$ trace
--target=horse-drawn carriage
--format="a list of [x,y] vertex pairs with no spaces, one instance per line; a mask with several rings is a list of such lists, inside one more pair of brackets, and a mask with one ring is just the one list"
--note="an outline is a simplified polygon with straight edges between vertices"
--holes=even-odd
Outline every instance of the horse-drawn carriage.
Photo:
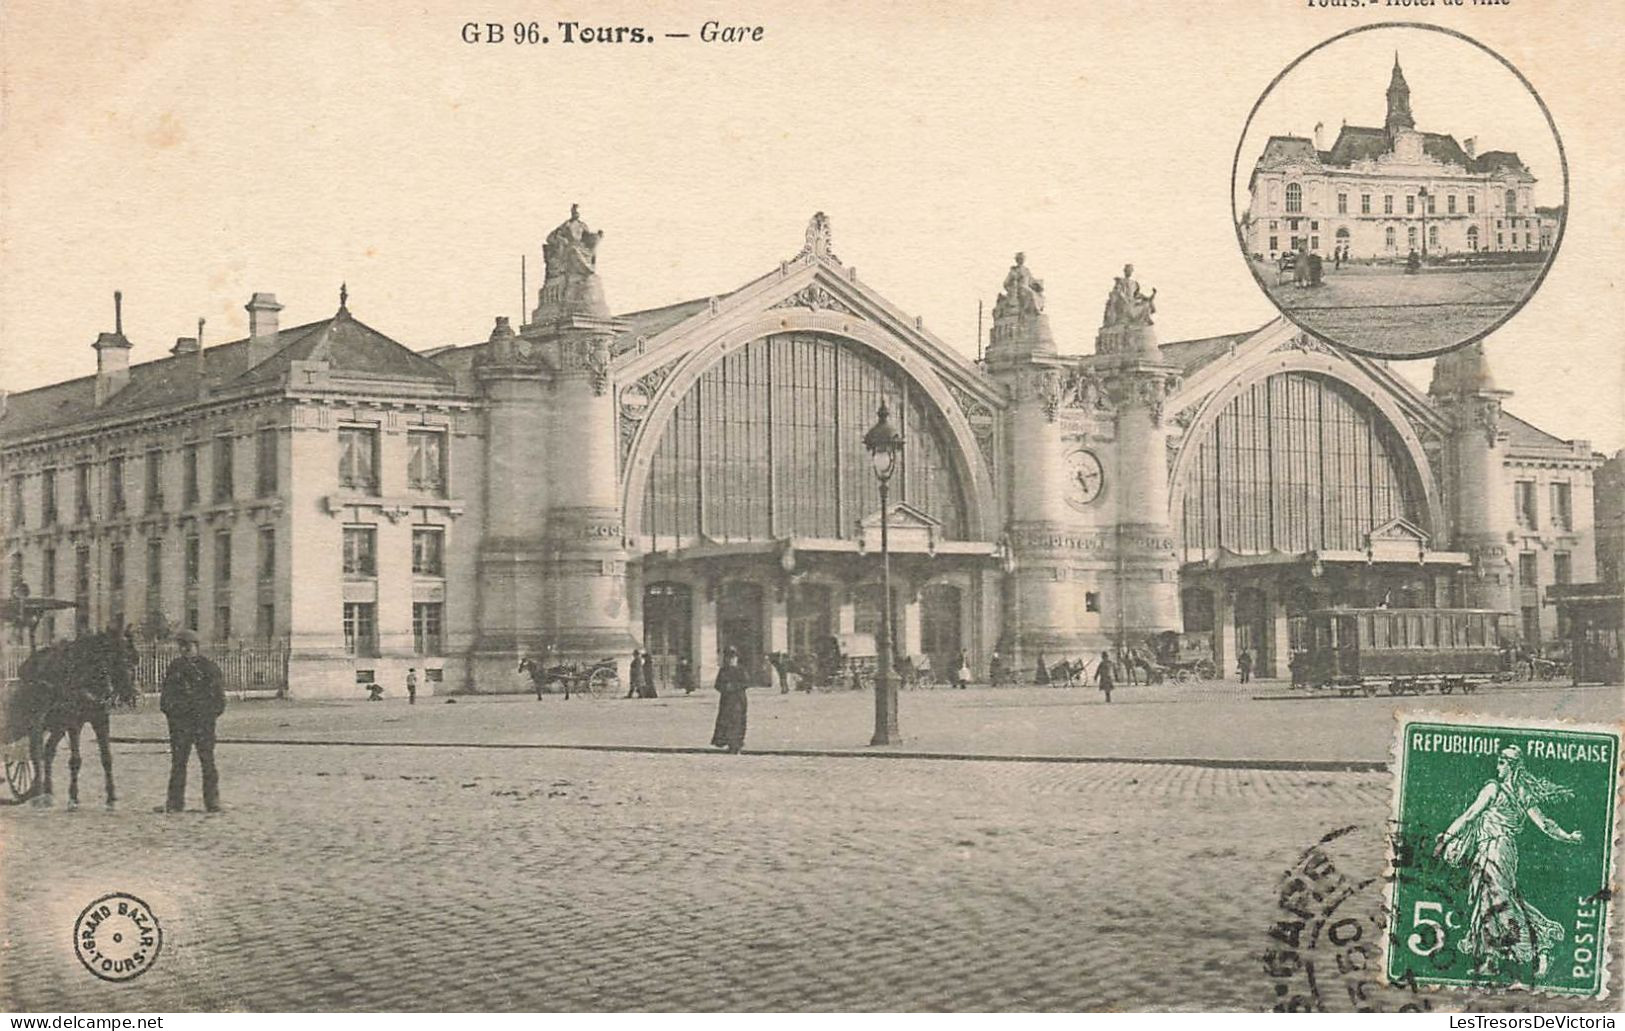
[[1470,693],[1496,679],[1501,671],[1500,624],[1506,614],[1487,609],[1330,609],[1306,614],[1305,649],[1293,657],[1293,686],[1335,692],[1344,696],[1379,694]]
[[529,672],[539,701],[545,692],[561,692],[566,700],[573,694],[589,694],[594,697],[613,697],[620,690],[620,678],[617,664],[613,657],[607,657],[591,663],[582,662],[551,663],[527,655],[519,661],[518,672]]
[[1166,631],[1148,638],[1151,654],[1152,674],[1182,684],[1200,680],[1214,680],[1220,676],[1214,657],[1211,633]]
[[27,631],[28,655],[17,667],[17,676],[0,683],[0,747],[11,804],[21,802],[42,791],[47,801],[51,793],[51,764],[56,746],[63,734],[69,736],[71,751],[70,803],[77,804],[80,732],[87,721],[93,728],[104,770],[108,806],[114,803],[108,716],[113,705],[135,703],[137,696],[134,678],[136,651],[124,635],[114,631],[82,635],[41,652],[36,649],[36,627],[47,612],[77,607],[74,601],[31,597],[24,591],[0,602],[0,623]]

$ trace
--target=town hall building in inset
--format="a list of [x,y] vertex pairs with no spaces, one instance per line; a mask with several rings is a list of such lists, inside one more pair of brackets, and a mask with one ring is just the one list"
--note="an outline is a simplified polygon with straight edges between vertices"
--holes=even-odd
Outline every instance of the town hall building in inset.
[[1301,249],[1330,259],[1340,252],[1345,259],[1361,260],[1486,252],[1548,252],[1554,247],[1562,208],[1535,206],[1535,175],[1514,150],[1478,151],[1474,137],[1460,142],[1452,134],[1418,131],[1412,112],[1410,91],[1396,53],[1387,95],[1387,115],[1381,128],[1343,124],[1329,150],[1323,146],[1323,125],[1316,124],[1313,139],[1295,135],[1270,136],[1249,177],[1250,203],[1239,224],[1244,247],[1255,259],[1273,261]]

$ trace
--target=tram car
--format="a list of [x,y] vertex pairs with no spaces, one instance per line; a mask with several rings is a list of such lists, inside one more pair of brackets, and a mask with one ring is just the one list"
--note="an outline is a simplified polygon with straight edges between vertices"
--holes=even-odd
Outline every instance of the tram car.
[[1501,643],[1507,613],[1477,609],[1362,609],[1341,608],[1308,612],[1303,637],[1304,650],[1294,657],[1294,683],[1347,695],[1404,694],[1471,692],[1495,678],[1502,668]]

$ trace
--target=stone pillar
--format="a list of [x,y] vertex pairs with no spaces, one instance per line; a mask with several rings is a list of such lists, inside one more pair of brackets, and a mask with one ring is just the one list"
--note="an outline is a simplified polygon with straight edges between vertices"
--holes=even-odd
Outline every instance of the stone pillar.
[[717,612],[717,601],[714,589],[706,583],[698,583],[693,586],[691,597],[692,611],[691,654],[696,686],[702,689],[710,687],[718,669]]
[[1213,589],[1214,605],[1214,660],[1221,679],[1229,679],[1233,674],[1238,656],[1234,617],[1234,598],[1229,588],[1221,583],[1216,583]]
[[1177,384],[1176,368],[1145,356],[1156,352],[1150,326],[1139,327],[1140,345],[1103,363],[1107,387],[1116,406],[1116,439],[1114,449],[1116,576],[1116,611],[1107,615],[1115,618],[1117,641],[1126,646],[1141,647],[1149,635],[1180,628],[1176,542],[1169,515],[1167,435],[1164,425],[1164,402]]
[[918,656],[921,651],[921,597],[918,585],[906,584],[899,592],[902,596],[900,609],[897,614],[899,627],[897,649],[900,656],[911,657]]
[[1272,644],[1270,662],[1263,670],[1255,671],[1257,676],[1284,677],[1288,675],[1291,652],[1290,641],[1290,627],[1283,589],[1279,584],[1269,589]]
[[1056,358],[1056,347],[1043,306],[1042,283],[1032,277],[1019,253],[994,308],[987,369],[1008,388],[1012,402],[1005,415],[1010,477],[1006,542],[1010,550],[1009,573],[1004,581],[1007,651],[1002,657],[1010,668],[1031,671],[1041,652],[1048,662],[1084,654],[1094,642],[1087,629],[1085,596],[1092,584],[1078,575],[1079,562],[1102,557],[1104,539],[1066,503],[1067,450],[1057,418],[1069,366]]
[[551,472],[538,464],[549,453],[552,427],[547,412],[547,389],[553,375],[527,349],[519,346],[506,318],[499,318],[490,340],[486,361],[475,370],[485,399],[484,455],[485,523],[476,562],[479,616],[465,690],[494,692],[513,689],[520,682],[512,675],[521,657],[534,652],[539,658],[546,634],[543,622],[545,561],[544,535]]
[[1514,528],[1512,489],[1505,474],[1504,453],[1506,438],[1499,425],[1503,402],[1511,392],[1496,389],[1480,342],[1438,358],[1429,392],[1446,410],[1452,422],[1450,454],[1453,463],[1455,547],[1470,554],[1473,564],[1463,583],[1463,606],[1514,612],[1514,569],[1507,539]]
[[764,625],[766,629],[768,650],[769,654],[776,652],[789,653],[788,593],[790,588],[786,582],[781,581],[764,589],[764,603],[766,611],[764,615]]

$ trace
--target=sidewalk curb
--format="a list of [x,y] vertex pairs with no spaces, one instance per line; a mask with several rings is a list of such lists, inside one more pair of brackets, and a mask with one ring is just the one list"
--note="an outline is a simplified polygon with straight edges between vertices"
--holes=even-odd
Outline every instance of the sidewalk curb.
[[[1348,760],[1279,760],[1238,758],[1076,756],[787,748],[746,751],[750,756],[847,758],[854,759],[1072,764],[1168,765],[1220,769],[1339,773],[1384,773],[1390,768],[1386,761]],[[547,750],[670,755],[721,755],[718,749],[688,746],[473,742],[422,742],[245,738],[216,738],[216,744],[245,745],[480,749],[493,750]],[[112,743],[168,745],[165,738],[112,736]]]

